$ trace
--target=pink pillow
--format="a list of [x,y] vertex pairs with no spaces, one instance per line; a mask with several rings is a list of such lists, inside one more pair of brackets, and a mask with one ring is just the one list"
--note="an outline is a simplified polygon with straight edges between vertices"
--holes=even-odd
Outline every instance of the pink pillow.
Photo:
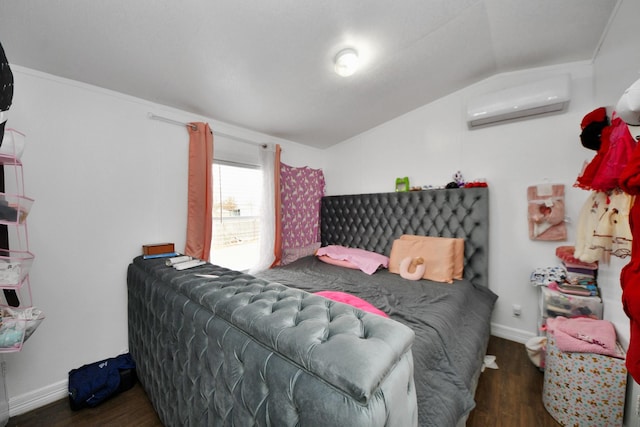
[[359,267],[350,261],[346,260],[344,260],[334,259],[326,255],[322,255],[317,257],[319,260],[329,264],[341,267],[353,269],[359,269]]
[[370,275],[374,273],[381,267],[387,268],[389,264],[389,258],[383,255],[357,248],[348,248],[336,245],[330,245],[328,246],[319,248],[316,253],[317,256],[325,255],[336,260],[348,261],[356,266],[361,270]]
[[345,303],[364,311],[379,315],[385,317],[389,317],[386,313],[380,310],[368,302],[353,295],[347,293],[335,291],[322,291],[314,293],[316,294],[337,302]]

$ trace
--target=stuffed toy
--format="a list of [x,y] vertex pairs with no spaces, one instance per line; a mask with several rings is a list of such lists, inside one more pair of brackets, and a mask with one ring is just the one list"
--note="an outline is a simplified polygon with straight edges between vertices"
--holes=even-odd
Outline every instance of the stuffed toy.
[[410,280],[418,280],[422,278],[424,274],[426,269],[426,265],[424,263],[424,259],[421,257],[414,258],[406,257],[401,262],[399,267],[400,275],[403,278]]

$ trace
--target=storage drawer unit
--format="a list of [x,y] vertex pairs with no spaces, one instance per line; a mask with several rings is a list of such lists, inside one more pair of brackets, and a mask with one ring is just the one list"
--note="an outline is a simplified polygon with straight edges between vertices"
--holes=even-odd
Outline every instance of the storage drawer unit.
[[[603,306],[602,299],[598,296],[582,296],[567,294],[544,287],[541,287],[540,304],[540,310],[539,315],[541,319],[562,316],[569,318],[585,316],[597,319],[602,319],[603,313]],[[544,326],[544,319],[542,323]]]

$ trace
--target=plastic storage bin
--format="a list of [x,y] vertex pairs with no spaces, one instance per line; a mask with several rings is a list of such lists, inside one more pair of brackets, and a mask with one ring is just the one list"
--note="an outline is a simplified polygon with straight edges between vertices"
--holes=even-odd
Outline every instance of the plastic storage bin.
[[0,223],[8,224],[9,223],[15,223],[22,224],[26,219],[34,201],[33,199],[23,196],[11,194],[0,193]]
[[603,304],[600,296],[579,296],[567,294],[549,289],[546,287],[541,287],[540,310],[540,318],[545,319],[551,317],[563,316],[568,318],[584,316],[596,319],[602,319],[603,311]]
[[24,151],[26,135],[14,129],[8,128],[4,131],[2,142],[0,149],[0,155],[10,156],[19,159]]
[[[35,256],[30,251],[21,251],[5,250],[4,253],[8,252],[8,256],[0,256],[0,287],[5,288],[10,288],[15,289],[21,286],[29,272]],[[0,249],[0,253],[4,252]]]
[[0,353],[13,352],[20,351],[24,342],[33,334],[44,318],[44,316],[40,310],[33,308],[24,309],[2,308],[2,319],[0,325]]
[[[539,313],[537,325],[538,327],[538,334],[541,336],[545,334],[546,319],[561,316],[569,318],[583,316],[591,317],[597,319],[602,319],[603,313],[603,304],[600,296],[591,296],[593,297],[571,295],[549,289],[544,286],[540,287]],[[546,360],[545,347],[540,352],[538,366],[541,370],[545,370]]]

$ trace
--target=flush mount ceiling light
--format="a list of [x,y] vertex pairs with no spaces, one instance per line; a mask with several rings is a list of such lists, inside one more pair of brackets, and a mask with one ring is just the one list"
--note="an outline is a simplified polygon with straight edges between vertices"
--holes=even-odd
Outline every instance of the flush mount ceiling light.
[[334,69],[337,74],[344,77],[350,76],[355,73],[358,67],[358,54],[356,50],[351,48],[347,48],[340,51],[335,57],[334,61],[335,65]]

